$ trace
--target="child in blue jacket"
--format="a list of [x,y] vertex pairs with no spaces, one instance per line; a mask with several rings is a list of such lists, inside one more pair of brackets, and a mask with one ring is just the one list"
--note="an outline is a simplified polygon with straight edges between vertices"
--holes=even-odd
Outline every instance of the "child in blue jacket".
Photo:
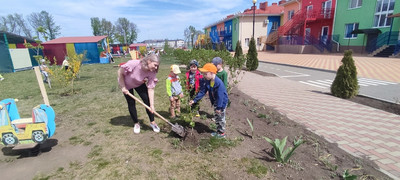
[[221,139],[226,137],[225,129],[226,123],[225,116],[225,112],[228,102],[228,95],[224,84],[221,79],[216,76],[217,70],[216,66],[212,63],[208,63],[203,66],[203,68],[199,68],[199,71],[203,73],[203,75],[205,82],[201,87],[199,92],[193,100],[189,102],[190,105],[196,103],[202,99],[204,95],[208,92],[211,103],[214,107],[215,115],[215,119],[217,127],[217,132],[211,133],[211,135]]

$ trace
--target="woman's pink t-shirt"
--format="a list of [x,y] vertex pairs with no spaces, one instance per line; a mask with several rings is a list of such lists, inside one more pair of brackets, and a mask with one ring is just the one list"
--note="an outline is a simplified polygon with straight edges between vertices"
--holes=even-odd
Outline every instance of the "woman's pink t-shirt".
[[[147,87],[151,89],[154,88],[157,82],[156,73],[155,71],[148,71],[142,68],[142,65],[140,60],[129,60],[128,62],[121,66],[121,67],[124,71],[125,86],[127,90],[131,89],[136,88],[140,86],[147,81]],[[118,79],[118,80],[121,85],[120,79]]]

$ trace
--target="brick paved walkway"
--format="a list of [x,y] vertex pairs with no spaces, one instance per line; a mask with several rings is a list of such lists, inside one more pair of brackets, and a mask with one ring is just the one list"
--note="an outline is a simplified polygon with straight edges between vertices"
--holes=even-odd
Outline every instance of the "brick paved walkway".
[[395,179],[400,179],[400,116],[362,105],[321,93],[319,89],[315,89],[311,86],[304,85],[300,83],[282,78],[274,77],[264,77],[247,71],[238,86],[239,89],[253,98],[258,100],[265,105],[274,107],[279,111],[285,114],[292,120],[303,124],[312,131],[325,138],[330,142],[337,143],[339,147],[356,156],[365,156],[372,160],[379,166],[381,170]]
[[[323,54],[292,54],[278,53],[262,52],[258,52],[258,59],[262,61],[293,65],[306,67],[310,67],[319,69],[323,69],[336,71],[341,64],[342,54],[333,55]],[[381,58],[373,57],[353,56],[357,70],[359,76],[369,78],[382,80],[394,82],[400,82],[400,58]]]

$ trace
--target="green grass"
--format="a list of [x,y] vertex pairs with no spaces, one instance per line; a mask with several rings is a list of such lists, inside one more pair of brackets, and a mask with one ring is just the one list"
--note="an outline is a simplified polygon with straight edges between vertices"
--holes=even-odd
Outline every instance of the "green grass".
[[265,176],[268,172],[268,168],[261,163],[260,160],[256,159],[242,158],[240,161],[241,164],[246,168],[246,172],[249,174],[251,174],[259,178],[261,178]]
[[[118,86],[117,79],[117,73],[118,67],[113,66],[128,60],[123,58],[115,58],[116,64],[84,64],[81,69],[80,78],[75,80],[74,84],[75,94],[68,94],[69,88],[63,88],[54,81],[51,89],[46,86],[49,101],[56,114],[56,132],[52,139],[58,139],[57,148],[74,149],[72,153],[79,154],[84,153],[80,160],[66,160],[66,164],[54,166],[53,171],[36,175],[34,179],[117,179],[115,175],[123,179],[163,179],[162,173],[173,170],[174,174],[167,176],[171,179],[220,179],[225,164],[229,164],[229,159],[223,158],[223,150],[212,153],[197,153],[199,148],[204,152],[211,152],[223,147],[235,147],[241,140],[240,138],[229,140],[208,139],[203,142],[202,146],[196,149],[184,147],[181,139],[169,135],[169,126],[157,117],[155,120],[163,130],[157,134],[152,132],[149,126],[149,120],[144,108],[137,104],[138,118],[143,127],[140,135],[134,135],[132,131],[133,123],[129,115],[126,101]],[[33,69],[14,73],[2,74],[5,78],[0,84],[0,99],[13,98],[20,99],[17,103],[20,118],[31,117],[32,108],[43,102],[37,81]],[[171,57],[163,57],[157,77],[159,81],[155,89],[155,108],[163,117],[168,117],[169,111],[169,103],[164,82],[169,72],[169,66],[177,61]],[[0,162],[7,163],[18,161],[17,156],[0,156]],[[185,70],[181,69],[182,73],[179,77],[183,78]],[[54,148],[49,153],[57,153]],[[210,127],[215,130],[215,124]],[[83,151],[76,150],[83,147]]]

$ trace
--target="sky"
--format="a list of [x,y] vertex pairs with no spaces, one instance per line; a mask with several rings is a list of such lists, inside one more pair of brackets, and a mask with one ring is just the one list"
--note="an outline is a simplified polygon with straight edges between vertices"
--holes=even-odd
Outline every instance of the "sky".
[[[191,25],[202,32],[204,27],[222,19],[228,15],[243,11],[253,5],[252,0],[16,0],[12,1],[8,0],[0,0],[1,4],[0,9],[0,17],[15,13],[22,14],[26,21],[28,15],[34,12],[38,13],[43,10],[46,11],[53,16],[55,23],[61,27],[61,35],[58,37],[83,36],[93,36],[90,21],[92,17],[104,18],[114,24],[119,17],[124,17],[137,25],[138,31],[137,42],[153,39],[184,39],[184,30]],[[268,0],[269,5],[280,0]],[[256,4],[259,8],[259,2],[265,2],[265,0],[257,0]]]

